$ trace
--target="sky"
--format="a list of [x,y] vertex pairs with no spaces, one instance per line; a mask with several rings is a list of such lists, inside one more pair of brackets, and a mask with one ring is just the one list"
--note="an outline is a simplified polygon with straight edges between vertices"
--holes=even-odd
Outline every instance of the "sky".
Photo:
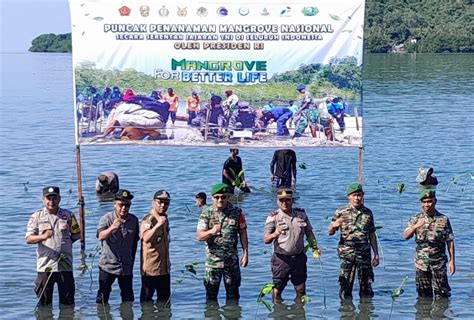
[[69,3],[67,0],[0,0],[0,52],[27,52],[32,40],[39,35],[46,33],[53,33],[58,34],[70,32],[70,26]]

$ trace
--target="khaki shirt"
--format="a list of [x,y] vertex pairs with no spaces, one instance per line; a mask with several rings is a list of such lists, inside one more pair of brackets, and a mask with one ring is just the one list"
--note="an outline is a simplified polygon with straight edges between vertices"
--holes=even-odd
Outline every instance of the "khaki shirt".
[[57,214],[50,214],[45,207],[33,213],[30,218],[27,225],[27,231],[25,235],[25,239],[31,235],[40,235],[49,230],[53,230],[53,236],[44,241],[38,243],[37,252],[37,272],[46,272],[50,267],[52,272],[67,271],[72,271],[73,264],[72,247],[72,243],[80,238],[80,229],[76,219],[70,211],[59,208]]
[[293,208],[291,215],[285,213],[279,209],[269,214],[266,220],[264,230],[265,234],[270,234],[274,232],[277,227],[283,230],[283,233],[273,241],[274,252],[278,254],[289,255],[297,255],[304,252],[304,238],[305,234],[313,229],[304,209],[300,208]]
[[[141,275],[146,276],[158,276],[170,274],[170,263],[169,244],[170,240],[169,231],[169,222],[167,218],[166,222],[157,229],[150,242],[146,243],[142,240],[141,243]],[[143,233],[147,230],[151,229],[158,223],[151,213],[145,217],[141,223],[140,228],[140,235],[143,239]]]

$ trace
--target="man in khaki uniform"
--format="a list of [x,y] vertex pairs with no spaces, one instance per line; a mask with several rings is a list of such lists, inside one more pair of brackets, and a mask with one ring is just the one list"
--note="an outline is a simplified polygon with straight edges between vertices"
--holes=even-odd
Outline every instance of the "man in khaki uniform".
[[169,243],[169,224],[167,216],[167,211],[170,204],[170,194],[164,190],[160,190],[155,193],[152,204],[152,208],[150,212],[142,221],[140,226],[141,248],[141,277],[142,285],[140,297],[140,302],[153,301],[153,296],[156,290],[157,296],[157,301],[166,302],[170,296],[170,266]]
[[266,220],[263,237],[265,244],[273,243],[273,253],[271,264],[274,288],[273,291],[273,298],[274,302],[282,302],[282,293],[287,284],[290,279],[295,288],[296,294],[295,301],[301,301],[302,296],[306,294],[305,285],[307,277],[307,258],[305,251],[304,236],[312,246],[313,257],[319,259],[320,254],[310,221],[304,209],[300,208],[293,208],[293,189],[284,188],[277,191],[277,202],[279,209],[270,213]]
[[25,238],[27,244],[38,244],[37,253],[37,275],[35,291],[42,305],[47,305],[52,303],[54,283],[58,283],[59,301],[62,304],[74,305],[75,285],[73,274],[73,262],[72,243],[80,239],[80,229],[76,219],[70,211],[60,208],[59,205],[61,199],[60,194],[60,188],[53,186],[43,188],[43,200],[44,208],[38,210],[32,214],[28,222]]

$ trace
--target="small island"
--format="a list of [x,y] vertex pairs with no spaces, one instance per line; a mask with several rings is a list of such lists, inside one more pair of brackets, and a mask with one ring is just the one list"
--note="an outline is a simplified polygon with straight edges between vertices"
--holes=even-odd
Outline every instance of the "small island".
[[[364,52],[371,53],[406,52],[431,53],[474,53],[474,0],[415,0],[411,1],[389,0],[382,1],[378,0],[366,0],[366,14]],[[66,34],[43,34],[33,40],[29,52],[71,52],[71,33]]]

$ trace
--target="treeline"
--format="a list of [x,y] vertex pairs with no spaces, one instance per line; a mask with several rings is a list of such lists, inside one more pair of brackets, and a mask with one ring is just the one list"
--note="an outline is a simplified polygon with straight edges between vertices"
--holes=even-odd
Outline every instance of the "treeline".
[[72,45],[71,42],[71,33],[63,34],[58,34],[58,35],[50,33],[51,34],[44,34],[37,37],[32,41],[32,45],[29,49],[30,52],[62,52],[64,53],[71,52]]
[[[365,51],[372,53],[384,53],[394,51],[428,53],[474,53],[474,0],[366,0]],[[32,46],[28,51],[35,52],[71,52],[71,34],[45,34],[39,36],[32,41]]]
[[365,52],[382,53],[394,51],[428,53],[474,53],[474,0],[366,0],[365,48]]

